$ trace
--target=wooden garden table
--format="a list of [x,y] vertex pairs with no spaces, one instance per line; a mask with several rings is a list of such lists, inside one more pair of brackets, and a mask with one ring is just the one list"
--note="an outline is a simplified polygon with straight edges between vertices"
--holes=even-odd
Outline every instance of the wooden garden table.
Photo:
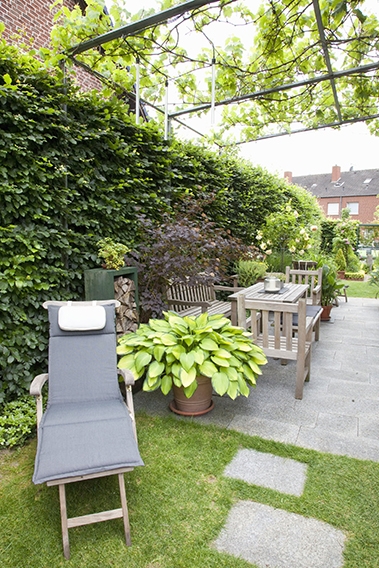
[[284,284],[280,292],[264,292],[264,282],[260,282],[251,286],[229,296],[232,304],[231,319],[233,325],[238,325],[238,321],[243,321],[242,315],[237,313],[237,298],[239,295],[243,295],[248,299],[271,302],[281,302],[296,303],[302,296],[306,297],[308,285],[304,284],[298,284],[288,283]]

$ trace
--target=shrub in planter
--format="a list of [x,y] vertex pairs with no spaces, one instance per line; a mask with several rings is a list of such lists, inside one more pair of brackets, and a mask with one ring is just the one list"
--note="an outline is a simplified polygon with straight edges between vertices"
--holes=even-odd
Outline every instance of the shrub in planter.
[[249,396],[249,386],[255,386],[257,376],[261,374],[260,366],[266,364],[267,360],[261,348],[254,344],[250,335],[241,328],[232,325],[230,320],[221,315],[210,316],[207,312],[195,317],[186,316],[182,317],[171,311],[164,313],[164,320],[152,319],[146,324],[142,324],[136,332],[124,335],[119,339],[118,354],[122,356],[119,361],[119,367],[130,369],[136,380],[144,378],[143,391],[153,391],[159,388],[166,396],[174,385],[182,387],[187,398],[191,397],[197,389],[197,379],[201,376],[209,377],[216,393],[222,396],[226,394],[233,399],[240,395]]
[[106,237],[106,238],[99,240],[97,244],[99,257],[104,260],[104,264],[106,269],[110,269],[117,270],[123,267],[125,263],[124,256],[128,253],[130,249],[125,245],[121,243],[113,241],[110,237]]

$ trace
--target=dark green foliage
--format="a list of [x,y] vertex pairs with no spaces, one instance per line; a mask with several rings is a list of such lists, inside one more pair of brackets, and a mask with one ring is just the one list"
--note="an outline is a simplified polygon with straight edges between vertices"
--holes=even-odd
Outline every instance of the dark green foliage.
[[128,244],[133,243],[137,222],[136,212],[142,209],[152,218],[157,218],[166,207],[169,149],[155,129],[149,126],[137,129],[131,122],[122,104],[116,100],[107,101],[94,94],[80,94],[68,85],[67,92],[57,78],[46,73],[32,57],[19,57],[16,50],[2,42],[0,60],[0,207],[1,213],[0,236],[0,400],[13,398],[27,389],[33,376],[46,369],[47,317],[40,304],[47,299],[81,299],[83,295],[83,270],[96,265],[96,241],[108,235]]

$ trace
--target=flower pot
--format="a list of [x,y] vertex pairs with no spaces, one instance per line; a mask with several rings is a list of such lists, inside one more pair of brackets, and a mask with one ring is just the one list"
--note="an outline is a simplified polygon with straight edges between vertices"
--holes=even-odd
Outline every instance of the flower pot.
[[337,275],[339,279],[345,279],[345,271],[343,270],[339,270],[341,271],[337,271]]
[[331,311],[333,306],[331,305],[326,305],[328,306],[323,306],[323,309],[321,315],[321,321],[329,321],[331,316],[330,317],[330,313]]
[[187,416],[196,416],[204,414],[212,410],[214,406],[212,399],[212,386],[211,379],[200,375],[197,379],[198,386],[193,395],[189,399],[185,396],[183,387],[178,387],[173,385],[174,400],[169,405],[171,410],[175,413]]

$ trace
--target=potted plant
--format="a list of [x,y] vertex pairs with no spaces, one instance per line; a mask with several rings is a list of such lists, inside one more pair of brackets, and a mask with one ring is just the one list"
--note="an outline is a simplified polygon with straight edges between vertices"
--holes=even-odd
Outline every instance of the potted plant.
[[335,261],[337,269],[337,274],[339,278],[344,278],[347,265],[345,256],[344,255],[342,248],[339,248],[337,252],[335,257]]
[[120,338],[117,352],[121,357],[118,364],[120,368],[126,368],[131,370],[136,380],[144,378],[143,391],[153,391],[159,388],[166,396],[173,388],[174,400],[169,406],[173,411],[185,415],[196,415],[203,414],[213,408],[212,398],[212,389],[221,396],[227,394],[233,399],[240,395],[249,396],[249,386],[255,386],[257,375],[261,374],[260,366],[266,364],[267,360],[261,348],[255,345],[250,335],[241,328],[232,325],[229,319],[221,315],[211,315],[204,313],[196,317],[189,316],[181,317],[174,312],[164,312],[164,319],[150,319],[147,324],[141,324],[137,332],[126,334]]
[[343,283],[338,281],[337,271],[332,267],[330,265],[324,264],[322,268],[321,302],[323,309],[321,320],[326,321],[330,320],[330,314],[334,301],[337,297],[338,293],[343,287]]
[[124,260],[124,256],[130,249],[125,245],[121,243],[113,241],[110,237],[106,237],[97,242],[98,252],[99,257],[103,260],[103,268],[117,270],[123,267],[125,262]]

